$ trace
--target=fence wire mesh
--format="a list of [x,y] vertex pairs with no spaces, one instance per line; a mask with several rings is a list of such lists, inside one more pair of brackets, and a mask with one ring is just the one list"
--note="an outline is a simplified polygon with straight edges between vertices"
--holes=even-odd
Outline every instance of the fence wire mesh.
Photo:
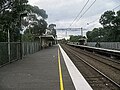
[[40,43],[38,42],[24,42],[22,43],[22,47],[20,46],[20,42],[10,42],[10,59],[9,61],[9,56],[8,51],[9,53],[8,46],[9,44],[6,42],[0,42],[0,66],[5,65],[3,64],[9,63],[13,61],[18,60],[21,58],[21,53],[20,52],[22,48],[22,57],[27,55],[32,54],[39,51],[40,49]]

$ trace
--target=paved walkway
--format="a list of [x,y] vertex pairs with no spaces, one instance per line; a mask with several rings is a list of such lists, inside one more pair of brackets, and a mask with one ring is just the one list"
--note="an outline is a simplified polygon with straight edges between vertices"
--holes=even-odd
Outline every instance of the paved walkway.
[[[12,63],[1,68],[0,69],[0,90],[60,90],[61,86],[60,85],[60,81],[59,79],[60,75],[59,71],[60,72],[58,61],[58,45],[51,47],[40,51],[34,54],[24,57],[23,60],[20,60]],[[64,62],[62,55],[60,54],[61,65],[62,71],[62,77],[64,90],[75,90],[74,86],[70,77],[67,69]]]

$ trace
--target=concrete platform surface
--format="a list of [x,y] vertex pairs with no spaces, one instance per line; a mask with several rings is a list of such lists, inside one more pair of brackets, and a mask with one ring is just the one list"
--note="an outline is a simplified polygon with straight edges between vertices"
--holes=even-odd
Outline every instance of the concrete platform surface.
[[[1,68],[0,69],[0,90],[61,90],[60,86],[60,82],[59,77],[60,79],[58,60],[58,45],[51,47],[40,51],[34,54],[24,57],[23,60],[20,60],[12,63]],[[75,90],[75,88],[72,82],[72,80],[70,76],[64,61],[62,56],[60,52],[60,59],[62,71],[62,75],[64,90]]]

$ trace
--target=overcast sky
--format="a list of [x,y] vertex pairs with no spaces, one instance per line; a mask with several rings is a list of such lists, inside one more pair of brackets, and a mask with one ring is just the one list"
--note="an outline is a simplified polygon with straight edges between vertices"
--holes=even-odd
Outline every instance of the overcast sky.
[[[31,5],[35,5],[42,9],[46,10],[47,14],[48,14],[48,18],[47,20],[48,24],[53,23],[54,23],[58,26],[55,28],[68,28],[74,19],[83,7],[84,5],[87,1],[88,0],[29,0],[29,2]],[[91,7],[88,11],[78,22],[74,23],[71,27],[80,27],[87,28],[87,30],[91,30],[95,27],[99,27],[101,25],[97,22],[99,22],[98,18],[100,18],[101,14],[107,10],[111,10],[120,4],[120,0],[96,0],[95,4]],[[94,3],[94,0],[89,0],[89,2],[85,8],[83,12],[83,14],[85,10],[90,6],[93,1]],[[120,7],[119,7],[115,10],[120,10]],[[89,25],[86,24],[90,22],[92,22],[94,23],[90,23]],[[64,36],[63,34],[59,33],[60,36],[60,34]],[[82,14],[81,12],[81,14],[80,17]],[[85,34],[86,30],[84,33]],[[96,21],[94,22],[92,21]]]

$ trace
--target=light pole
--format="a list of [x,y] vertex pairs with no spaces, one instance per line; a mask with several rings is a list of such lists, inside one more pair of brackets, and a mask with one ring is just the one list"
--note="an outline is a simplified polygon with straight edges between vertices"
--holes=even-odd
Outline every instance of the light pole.
[[8,58],[10,64],[10,33],[8,28]]
[[[22,31],[22,24],[21,26],[22,17],[23,17],[27,16],[27,12],[23,12],[25,13],[21,13],[20,16],[20,24],[19,22],[20,31]],[[20,32],[20,59],[22,59],[22,53],[23,55],[22,46],[22,34]]]
[[[7,37],[8,39],[8,43],[7,41],[8,45],[8,56],[9,64],[11,61],[10,60],[11,58],[10,53],[11,55],[11,50],[10,46],[11,48],[10,41],[10,31],[11,25],[9,29],[8,27]],[[13,23],[12,22],[12,24],[13,24]]]

